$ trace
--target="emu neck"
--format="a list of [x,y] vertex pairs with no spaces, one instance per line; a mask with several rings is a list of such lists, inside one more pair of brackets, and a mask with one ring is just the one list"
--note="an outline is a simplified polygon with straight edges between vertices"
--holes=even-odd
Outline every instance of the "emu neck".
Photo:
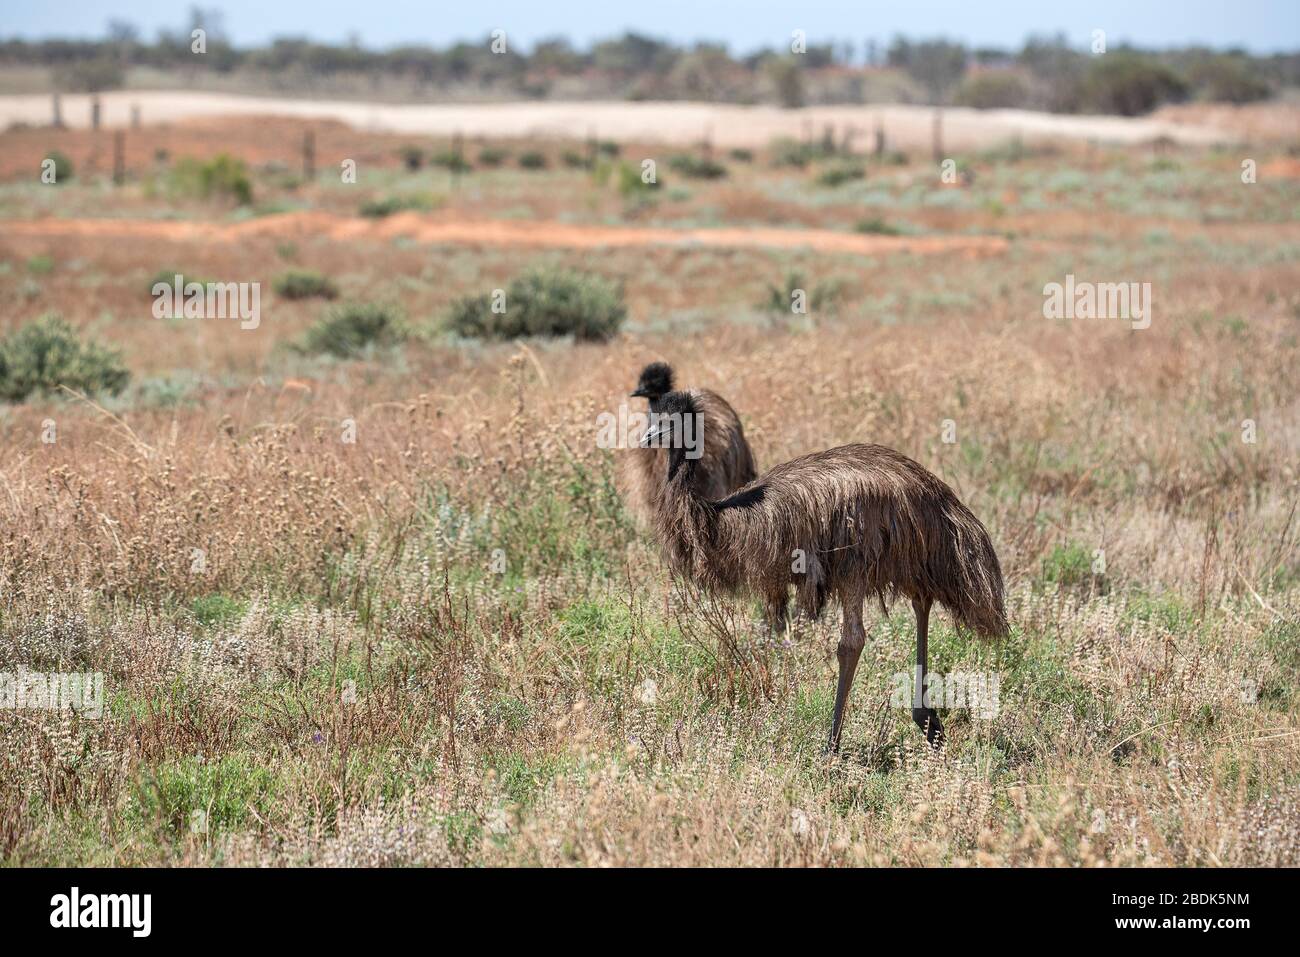
[[718,587],[711,571],[715,564],[715,545],[717,514],[714,505],[693,490],[692,477],[696,466],[694,460],[685,459],[665,485],[664,496],[659,511],[661,539],[667,547],[671,564],[678,572],[686,575],[698,584],[710,588]]

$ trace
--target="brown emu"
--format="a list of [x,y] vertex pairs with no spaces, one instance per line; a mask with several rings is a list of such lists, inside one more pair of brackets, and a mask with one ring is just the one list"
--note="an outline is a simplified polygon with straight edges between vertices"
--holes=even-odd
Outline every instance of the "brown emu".
[[[692,486],[697,493],[709,500],[724,498],[757,477],[754,460],[738,416],[727,401],[712,391],[701,389],[689,393],[702,417],[700,437],[703,447],[692,474]],[[642,447],[632,450],[625,474],[625,482],[632,505],[646,523],[651,524],[664,483],[668,462],[667,448]],[[647,365],[641,372],[637,386],[630,396],[647,398],[651,414],[655,413],[662,398],[673,389],[673,371],[667,363],[658,362]]]
[[658,535],[672,569],[708,591],[725,594],[754,593],[772,602],[794,583],[801,609],[815,617],[832,594],[840,600],[845,618],[838,648],[839,676],[828,748],[838,750],[846,702],[865,638],[862,616],[864,598],[874,593],[882,601],[899,594],[911,600],[917,623],[917,653],[912,717],[936,747],[943,731],[935,710],[923,706],[929,611],[936,600],[960,623],[986,639],[1007,633],[1001,568],[985,528],[944,482],[910,458],[880,445],[849,445],[800,457],[779,465],[724,500],[709,501],[694,489],[695,464],[674,439],[682,421],[699,411],[693,396],[675,391],[661,399],[655,424],[645,438],[669,446],[666,479],[656,518]]

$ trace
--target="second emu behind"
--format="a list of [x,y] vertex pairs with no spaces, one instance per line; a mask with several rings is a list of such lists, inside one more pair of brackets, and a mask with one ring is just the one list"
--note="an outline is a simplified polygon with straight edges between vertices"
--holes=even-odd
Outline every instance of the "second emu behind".
[[[737,414],[727,401],[712,391],[700,389],[689,393],[703,419],[702,430],[697,433],[702,439],[704,449],[692,473],[693,488],[706,499],[722,499],[757,477],[753,456]],[[642,520],[651,525],[664,482],[668,461],[666,448],[642,448],[634,449],[624,475],[631,504]],[[673,369],[665,363],[655,362],[644,367],[631,397],[647,398],[651,413],[657,412],[663,397],[673,390]]]
[[846,703],[865,638],[862,616],[866,596],[910,598],[917,622],[917,654],[912,717],[934,745],[943,732],[937,713],[923,704],[929,614],[934,601],[944,606],[960,624],[988,639],[1007,633],[1003,580],[998,560],[984,526],[939,478],[903,454],[879,445],[847,445],[784,462],[726,499],[711,502],[693,487],[697,463],[688,458],[675,435],[685,417],[700,413],[699,405],[690,394],[674,392],[661,398],[648,440],[668,446],[666,480],[656,513],[657,532],[673,570],[715,593],[754,593],[770,602],[783,601],[787,586],[794,583],[802,610],[815,617],[829,596],[837,597],[843,608],[843,633],[837,648],[839,675],[828,748],[838,750]]

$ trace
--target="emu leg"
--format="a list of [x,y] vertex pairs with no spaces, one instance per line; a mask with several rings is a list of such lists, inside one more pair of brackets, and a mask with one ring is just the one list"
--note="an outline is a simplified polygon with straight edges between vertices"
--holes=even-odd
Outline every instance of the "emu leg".
[[941,744],[943,737],[943,729],[938,716],[933,708],[925,707],[923,698],[927,665],[928,618],[932,602],[928,599],[913,599],[913,606],[917,624],[917,650],[914,693],[912,715],[914,721],[926,735],[927,741],[937,749]]
[[860,655],[865,643],[865,632],[862,622],[862,598],[843,601],[844,617],[842,637],[837,647],[839,673],[832,727],[827,749],[832,753],[838,752],[845,708]]
[[779,593],[772,593],[767,595],[765,599],[765,622],[770,638],[775,639],[785,631],[787,627],[786,608],[788,597],[784,589]]

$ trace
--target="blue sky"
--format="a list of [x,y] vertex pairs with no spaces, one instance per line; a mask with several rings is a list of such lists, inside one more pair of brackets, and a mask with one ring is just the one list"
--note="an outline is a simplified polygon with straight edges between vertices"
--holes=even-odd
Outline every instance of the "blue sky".
[[[459,39],[478,40],[494,29],[505,29],[511,43],[526,47],[541,38],[563,34],[578,46],[631,29],[676,41],[719,40],[741,53],[766,45],[783,45],[794,29],[803,29],[811,43],[826,39],[853,40],[859,48],[867,37],[886,40],[898,32],[913,37],[943,35],[975,45],[1017,46],[1027,34],[1065,31],[1073,43],[1084,46],[1095,28],[1105,29],[1110,45],[1125,41],[1157,47],[1195,43],[1216,47],[1239,46],[1258,52],[1300,50],[1300,0],[1098,0],[1058,3],[1042,0],[933,0],[877,2],[870,0],[636,0],[486,0],[453,3],[411,0],[200,0],[199,6],[221,10],[227,32],[238,45],[260,44],[277,35],[297,35],[335,43],[356,34],[366,46],[384,47],[402,43],[427,43],[440,46]],[[131,22],[151,39],[160,27],[178,27],[186,22],[189,4],[136,0],[32,2],[4,0],[0,37],[101,37],[110,18]]]

